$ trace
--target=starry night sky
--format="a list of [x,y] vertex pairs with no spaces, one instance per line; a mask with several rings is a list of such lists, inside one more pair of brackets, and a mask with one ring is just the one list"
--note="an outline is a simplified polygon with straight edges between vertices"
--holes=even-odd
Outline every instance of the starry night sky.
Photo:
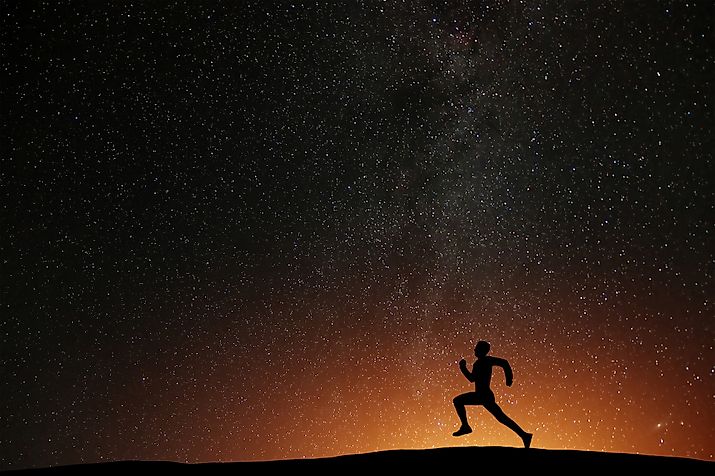
[[480,338],[492,342],[492,353],[512,362],[515,384],[507,389],[498,370],[492,384],[502,408],[535,437],[534,446],[651,453],[715,459],[715,196],[713,184],[713,1],[463,1],[392,0],[336,2],[69,2],[1,1],[2,75],[0,377],[0,465],[2,469],[119,459],[234,460],[319,456],[384,449],[460,445],[520,445],[521,441],[480,408],[469,409],[475,433],[458,441],[450,435],[459,425],[450,400],[471,388],[456,366]]

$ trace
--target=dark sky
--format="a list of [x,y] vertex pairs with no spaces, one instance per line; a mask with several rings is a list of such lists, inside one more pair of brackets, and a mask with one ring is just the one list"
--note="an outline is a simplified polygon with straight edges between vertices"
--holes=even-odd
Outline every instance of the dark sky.
[[435,0],[326,2],[130,2],[0,1],[2,142],[1,146],[0,469],[120,459],[235,460],[315,456],[382,449],[467,444],[517,446],[520,441],[481,409],[470,410],[476,433],[458,441],[450,436],[458,425],[450,400],[469,389],[455,362],[470,357],[475,340],[490,340],[494,354],[509,359],[516,374],[513,388],[504,387],[501,372],[495,373],[494,390],[504,410],[535,436],[534,446],[653,453],[715,459],[715,249],[713,169],[713,1],[440,1]]

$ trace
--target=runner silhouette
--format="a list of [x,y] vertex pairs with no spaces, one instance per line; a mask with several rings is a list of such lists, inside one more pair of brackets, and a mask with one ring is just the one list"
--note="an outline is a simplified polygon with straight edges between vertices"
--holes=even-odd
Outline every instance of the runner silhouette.
[[453,402],[462,426],[452,435],[456,437],[471,433],[472,429],[468,423],[465,405],[482,405],[500,422],[519,435],[525,447],[529,449],[533,435],[524,431],[519,425],[506,415],[495,401],[495,397],[490,387],[492,372],[492,367],[497,366],[504,368],[507,386],[512,386],[513,376],[511,368],[507,360],[487,355],[490,349],[490,343],[483,341],[479,341],[474,350],[477,360],[474,364],[471,373],[467,368],[465,359],[461,359],[459,363],[460,370],[469,381],[475,383],[475,391],[462,394],[454,398]]

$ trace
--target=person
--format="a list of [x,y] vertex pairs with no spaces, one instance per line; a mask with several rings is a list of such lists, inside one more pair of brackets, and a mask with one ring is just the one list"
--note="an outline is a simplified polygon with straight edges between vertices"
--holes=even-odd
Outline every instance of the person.
[[482,405],[487,410],[500,422],[515,432],[522,440],[526,449],[530,447],[533,435],[524,431],[519,425],[506,415],[496,402],[495,397],[490,387],[493,366],[503,367],[507,386],[512,386],[513,376],[511,368],[507,360],[487,355],[490,350],[490,344],[485,341],[480,341],[476,344],[474,352],[478,360],[474,363],[471,373],[467,368],[465,359],[461,359],[459,363],[460,370],[469,381],[475,383],[475,391],[462,394],[454,398],[453,402],[462,426],[452,435],[456,437],[471,433],[472,429],[467,421],[466,405]]

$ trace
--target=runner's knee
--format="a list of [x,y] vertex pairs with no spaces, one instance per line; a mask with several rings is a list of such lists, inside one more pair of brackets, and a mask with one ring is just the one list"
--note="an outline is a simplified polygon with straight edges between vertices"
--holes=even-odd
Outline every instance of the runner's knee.
[[494,403],[494,404],[485,405],[485,408],[493,415],[498,419],[506,415],[504,413],[502,410],[498,405]]

